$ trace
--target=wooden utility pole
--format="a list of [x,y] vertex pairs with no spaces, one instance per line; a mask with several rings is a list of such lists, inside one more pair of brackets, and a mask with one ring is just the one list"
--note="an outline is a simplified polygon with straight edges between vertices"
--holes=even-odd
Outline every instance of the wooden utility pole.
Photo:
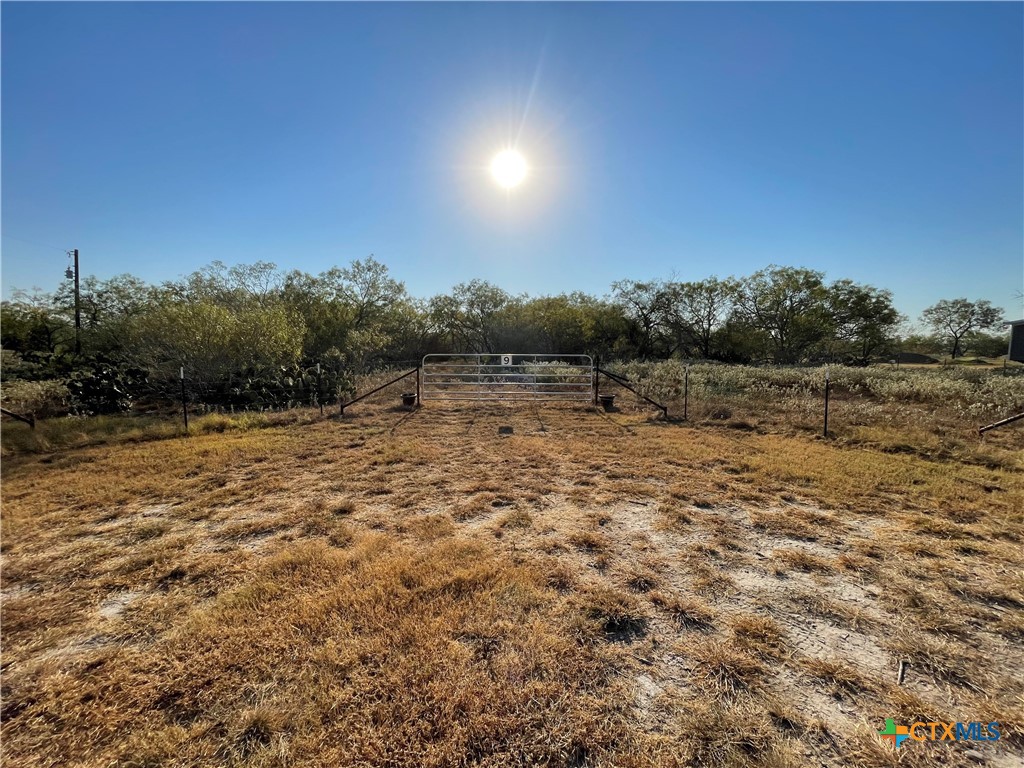
[[81,315],[80,292],[79,252],[77,248],[73,250],[74,262],[74,285],[75,307],[75,349],[76,355],[81,355]]

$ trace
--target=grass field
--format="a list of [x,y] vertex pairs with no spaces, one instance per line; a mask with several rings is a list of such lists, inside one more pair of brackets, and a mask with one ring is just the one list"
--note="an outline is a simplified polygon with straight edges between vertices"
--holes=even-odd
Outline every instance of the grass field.
[[[202,427],[190,436],[111,433],[100,445],[9,451],[3,465],[3,758],[11,766],[591,765],[828,766],[1021,765],[1024,749],[1024,426],[1007,427],[980,444],[970,427],[916,427],[921,413],[843,422],[832,440],[818,437],[817,415],[794,403],[783,424],[708,407],[687,423],[663,423],[638,410],[606,414],[590,407],[426,406],[409,413],[384,403],[354,407],[343,421],[305,412],[279,425],[271,418]],[[1003,738],[986,743],[909,742],[895,750],[876,735],[887,717],[899,722],[999,721]]]

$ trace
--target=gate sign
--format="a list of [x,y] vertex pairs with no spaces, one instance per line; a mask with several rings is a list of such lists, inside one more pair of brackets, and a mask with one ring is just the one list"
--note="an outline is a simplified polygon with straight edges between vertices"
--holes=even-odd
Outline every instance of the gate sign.
[[424,402],[434,400],[512,400],[592,402],[594,397],[594,366],[592,358],[586,355],[506,354],[428,354],[422,360],[420,400]]

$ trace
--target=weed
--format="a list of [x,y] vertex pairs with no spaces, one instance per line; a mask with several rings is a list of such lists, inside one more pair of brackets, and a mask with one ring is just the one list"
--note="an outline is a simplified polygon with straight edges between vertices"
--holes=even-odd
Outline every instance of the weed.
[[693,676],[696,682],[707,689],[710,693],[720,694],[732,694],[758,684],[765,670],[761,662],[755,657],[731,644],[714,639],[698,639],[691,643],[681,645],[680,650],[693,658],[697,664]]
[[607,537],[593,531],[585,530],[572,533],[568,538],[569,542],[578,549],[588,552],[603,552],[608,549],[610,543]]
[[834,570],[834,566],[831,561],[803,550],[781,548],[774,550],[771,557],[773,572],[777,575],[783,575],[790,570],[794,569],[805,572],[830,572]]
[[499,524],[501,528],[528,528],[532,525],[533,519],[529,512],[519,509],[515,509],[505,515],[501,520]]
[[779,656],[784,648],[785,635],[775,620],[767,616],[752,614],[742,614],[730,620],[730,624],[734,642],[736,646],[761,657],[770,658]]
[[661,591],[654,591],[649,594],[649,598],[653,604],[659,608],[668,612],[675,623],[683,629],[698,630],[708,630],[713,627],[716,619],[716,614],[713,608],[706,603],[695,598],[688,598]]
[[586,616],[597,624],[604,633],[610,637],[627,639],[643,634],[648,620],[637,600],[627,593],[605,587],[592,587],[582,594],[583,606]]
[[837,659],[806,658],[801,660],[800,665],[805,674],[814,679],[824,682],[834,694],[861,695],[868,691],[873,690],[873,685],[853,667]]

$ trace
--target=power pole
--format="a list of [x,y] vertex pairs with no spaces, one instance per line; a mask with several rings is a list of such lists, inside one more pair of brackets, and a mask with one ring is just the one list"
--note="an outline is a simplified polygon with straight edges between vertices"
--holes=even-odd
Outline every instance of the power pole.
[[81,342],[80,338],[81,332],[80,282],[79,263],[79,252],[77,248],[73,250],[74,260],[74,283],[75,305],[75,346],[76,356],[81,354]]

